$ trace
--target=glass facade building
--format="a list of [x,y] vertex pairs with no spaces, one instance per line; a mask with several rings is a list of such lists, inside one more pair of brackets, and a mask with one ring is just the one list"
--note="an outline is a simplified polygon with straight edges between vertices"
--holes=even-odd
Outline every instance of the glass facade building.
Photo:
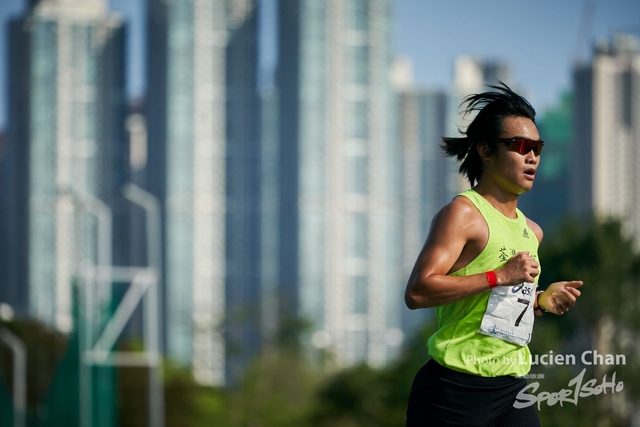
[[[455,135],[457,132],[456,123],[459,117],[457,110],[459,98],[446,92],[410,86],[402,89],[399,93],[398,104],[399,121],[398,126],[398,138],[402,145],[402,239],[403,269],[407,279],[428,234],[432,219],[443,206],[449,203],[460,190],[458,167],[455,159],[447,158],[441,148],[442,136]],[[412,335],[424,322],[429,315],[427,310],[411,311],[406,308],[403,312],[403,329],[406,335]]]
[[570,150],[570,194],[569,209],[572,214],[583,214],[594,213],[600,216],[613,216],[623,219],[627,231],[635,236],[636,247],[640,247],[640,189],[637,184],[640,180],[640,169],[636,166],[640,160],[640,40],[633,34],[617,34],[609,41],[601,41],[596,45],[593,57],[589,63],[576,65],[573,76],[574,103],[573,138]]
[[159,198],[163,207],[163,241],[166,351],[169,358],[191,367],[197,380],[207,384],[222,384],[235,375],[260,346],[259,310],[260,306],[260,243],[259,226],[260,190],[259,99],[257,95],[257,2],[253,0],[153,0],[149,2],[148,93],[146,105],[148,134],[148,186]]
[[399,183],[399,146],[394,134],[395,103],[389,80],[391,52],[390,34],[391,2],[387,0],[348,0],[344,1],[280,0],[279,5],[279,60],[276,78],[279,101],[279,278],[281,289],[280,300],[283,316],[301,318],[311,323],[311,331],[303,339],[311,353],[330,353],[338,365],[366,362],[376,366],[385,363],[403,340],[400,325],[403,287],[400,270]]
[[30,315],[66,333],[72,329],[71,296],[72,282],[77,279],[83,262],[97,263],[97,221],[82,205],[82,199],[95,198],[108,205],[113,217],[113,254],[107,254],[115,263],[124,262],[127,254],[122,225],[124,218],[123,203],[118,194],[126,177],[123,123],[125,109],[124,86],[124,28],[120,17],[109,13],[105,0],[87,1],[80,5],[72,1],[43,1],[32,1],[26,16],[12,21],[10,28],[10,123],[3,174],[7,180],[3,186],[3,221],[5,244],[11,248],[2,273],[8,288],[14,290],[8,299],[22,314]]

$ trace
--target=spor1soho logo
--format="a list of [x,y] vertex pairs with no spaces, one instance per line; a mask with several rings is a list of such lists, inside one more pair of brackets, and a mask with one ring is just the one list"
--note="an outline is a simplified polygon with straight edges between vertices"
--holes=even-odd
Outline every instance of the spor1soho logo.
[[[616,381],[616,372],[614,371],[610,378],[605,374],[600,382],[595,378],[584,381],[587,368],[583,368],[580,373],[568,382],[567,387],[555,392],[544,391],[538,392],[540,385],[539,381],[530,383],[519,392],[513,405],[516,408],[524,408],[536,404],[539,411],[544,402],[550,407],[558,404],[571,403],[577,406],[579,398],[584,398],[601,394],[614,394],[622,391],[624,387],[623,381]],[[579,357],[581,363],[586,366],[601,365],[613,366],[620,365],[626,365],[626,356],[622,354],[600,354],[593,350],[586,350]],[[531,356],[531,365],[576,365],[576,354],[555,354],[551,351],[547,354]]]

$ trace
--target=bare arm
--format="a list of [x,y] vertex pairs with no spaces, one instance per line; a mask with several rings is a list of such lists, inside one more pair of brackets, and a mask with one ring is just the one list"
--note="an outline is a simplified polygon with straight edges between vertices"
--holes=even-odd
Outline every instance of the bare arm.
[[[481,273],[468,276],[447,276],[447,274],[465,266],[481,252],[488,240],[488,228],[484,219],[468,199],[459,196],[439,212],[433,220],[430,231],[424,246],[419,255],[409,279],[405,292],[405,304],[411,309],[434,307],[457,301],[469,296],[481,293],[490,289],[485,274]],[[538,263],[527,253],[518,253],[503,266],[495,271],[498,286],[508,286],[533,281],[538,272]]]

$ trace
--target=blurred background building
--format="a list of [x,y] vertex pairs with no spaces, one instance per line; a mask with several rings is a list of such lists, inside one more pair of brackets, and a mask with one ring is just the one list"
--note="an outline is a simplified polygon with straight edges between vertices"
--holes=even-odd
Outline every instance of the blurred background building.
[[280,166],[279,186],[280,190],[280,266],[281,302],[285,315],[301,317],[313,325],[307,345],[332,354],[338,366],[362,362],[380,366],[395,353],[402,339],[400,316],[403,288],[400,278],[399,180],[399,145],[394,135],[394,104],[389,79],[391,55],[391,2],[387,0],[312,1],[282,0],[279,4],[279,60],[276,78],[279,98]]
[[261,336],[263,346],[271,348],[277,344],[279,336],[283,329],[281,324],[280,305],[279,252],[279,215],[280,211],[279,170],[279,99],[277,89],[272,85],[263,90],[261,97],[261,120],[260,179],[261,183],[260,198],[260,211],[261,215],[260,224],[260,248],[261,254],[260,277],[260,293],[261,307],[259,312]]
[[257,0],[230,0],[224,1],[190,0],[170,1],[153,0],[149,3],[148,28],[148,92],[146,100],[147,124],[149,139],[147,185],[161,201],[163,209],[163,253],[166,315],[165,322],[167,356],[180,363],[192,366],[195,377],[205,384],[221,384],[260,348],[260,239],[259,228],[260,190],[259,99],[257,93]]
[[587,63],[575,65],[574,74],[574,137],[571,154],[570,197],[570,211],[575,214],[595,213],[602,216],[612,215],[624,218],[629,232],[636,236],[636,244],[640,245],[640,192],[640,170],[637,166],[640,161],[640,76],[640,42],[636,36],[629,34],[616,34],[609,40],[602,40],[596,43],[592,59]]
[[[429,231],[432,218],[443,206],[451,201],[461,190],[457,163],[453,159],[447,158],[441,147],[443,135],[457,136],[458,132],[457,124],[461,119],[458,113],[460,98],[456,93],[442,89],[430,89],[416,85],[413,81],[411,61],[407,58],[397,58],[394,62],[392,81],[398,96],[397,110],[398,120],[397,126],[398,134],[397,138],[401,145],[401,206],[402,264],[403,280],[407,280]],[[412,311],[404,309],[402,313],[403,330],[406,335],[412,335],[433,313],[429,310],[420,310]]]
[[107,0],[88,0],[80,3],[72,0],[35,0],[30,2],[25,15],[11,21],[9,43],[9,125],[2,166],[2,237],[4,249],[2,260],[2,299],[12,304],[20,315],[28,315],[62,331],[69,332],[72,328],[72,283],[77,281],[85,264],[98,262],[97,219],[88,209],[91,204],[104,204],[113,217],[112,252],[106,254],[108,264],[126,262],[128,251],[124,226],[126,217],[120,189],[126,178],[126,152],[123,122],[126,111],[124,87],[124,24],[119,16],[107,11]]
[[455,59],[454,66],[454,89],[460,97],[475,93],[479,93],[485,89],[487,84],[495,85],[499,80],[513,88],[514,84],[509,63],[503,60],[499,60],[477,57],[466,55],[460,55]]

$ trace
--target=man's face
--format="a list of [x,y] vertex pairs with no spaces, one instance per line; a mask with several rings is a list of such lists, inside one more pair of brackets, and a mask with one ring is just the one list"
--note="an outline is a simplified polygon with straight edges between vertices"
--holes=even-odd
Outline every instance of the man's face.
[[[513,194],[521,194],[528,191],[532,188],[536,171],[540,161],[540,156],[536,156],[533,149],[524,155],[510,150],[507,144],[501,143],[497,143],[496,152],[489,158],[485,160],[485,166],[483,173],[487,174],[504,190]],[[510,138],[519,137],[534,140],[539,140],[540,138],[537,128],[533,122],[529,119],[524,117],[507,117],[503,122],[503,129],[500,138]]]

